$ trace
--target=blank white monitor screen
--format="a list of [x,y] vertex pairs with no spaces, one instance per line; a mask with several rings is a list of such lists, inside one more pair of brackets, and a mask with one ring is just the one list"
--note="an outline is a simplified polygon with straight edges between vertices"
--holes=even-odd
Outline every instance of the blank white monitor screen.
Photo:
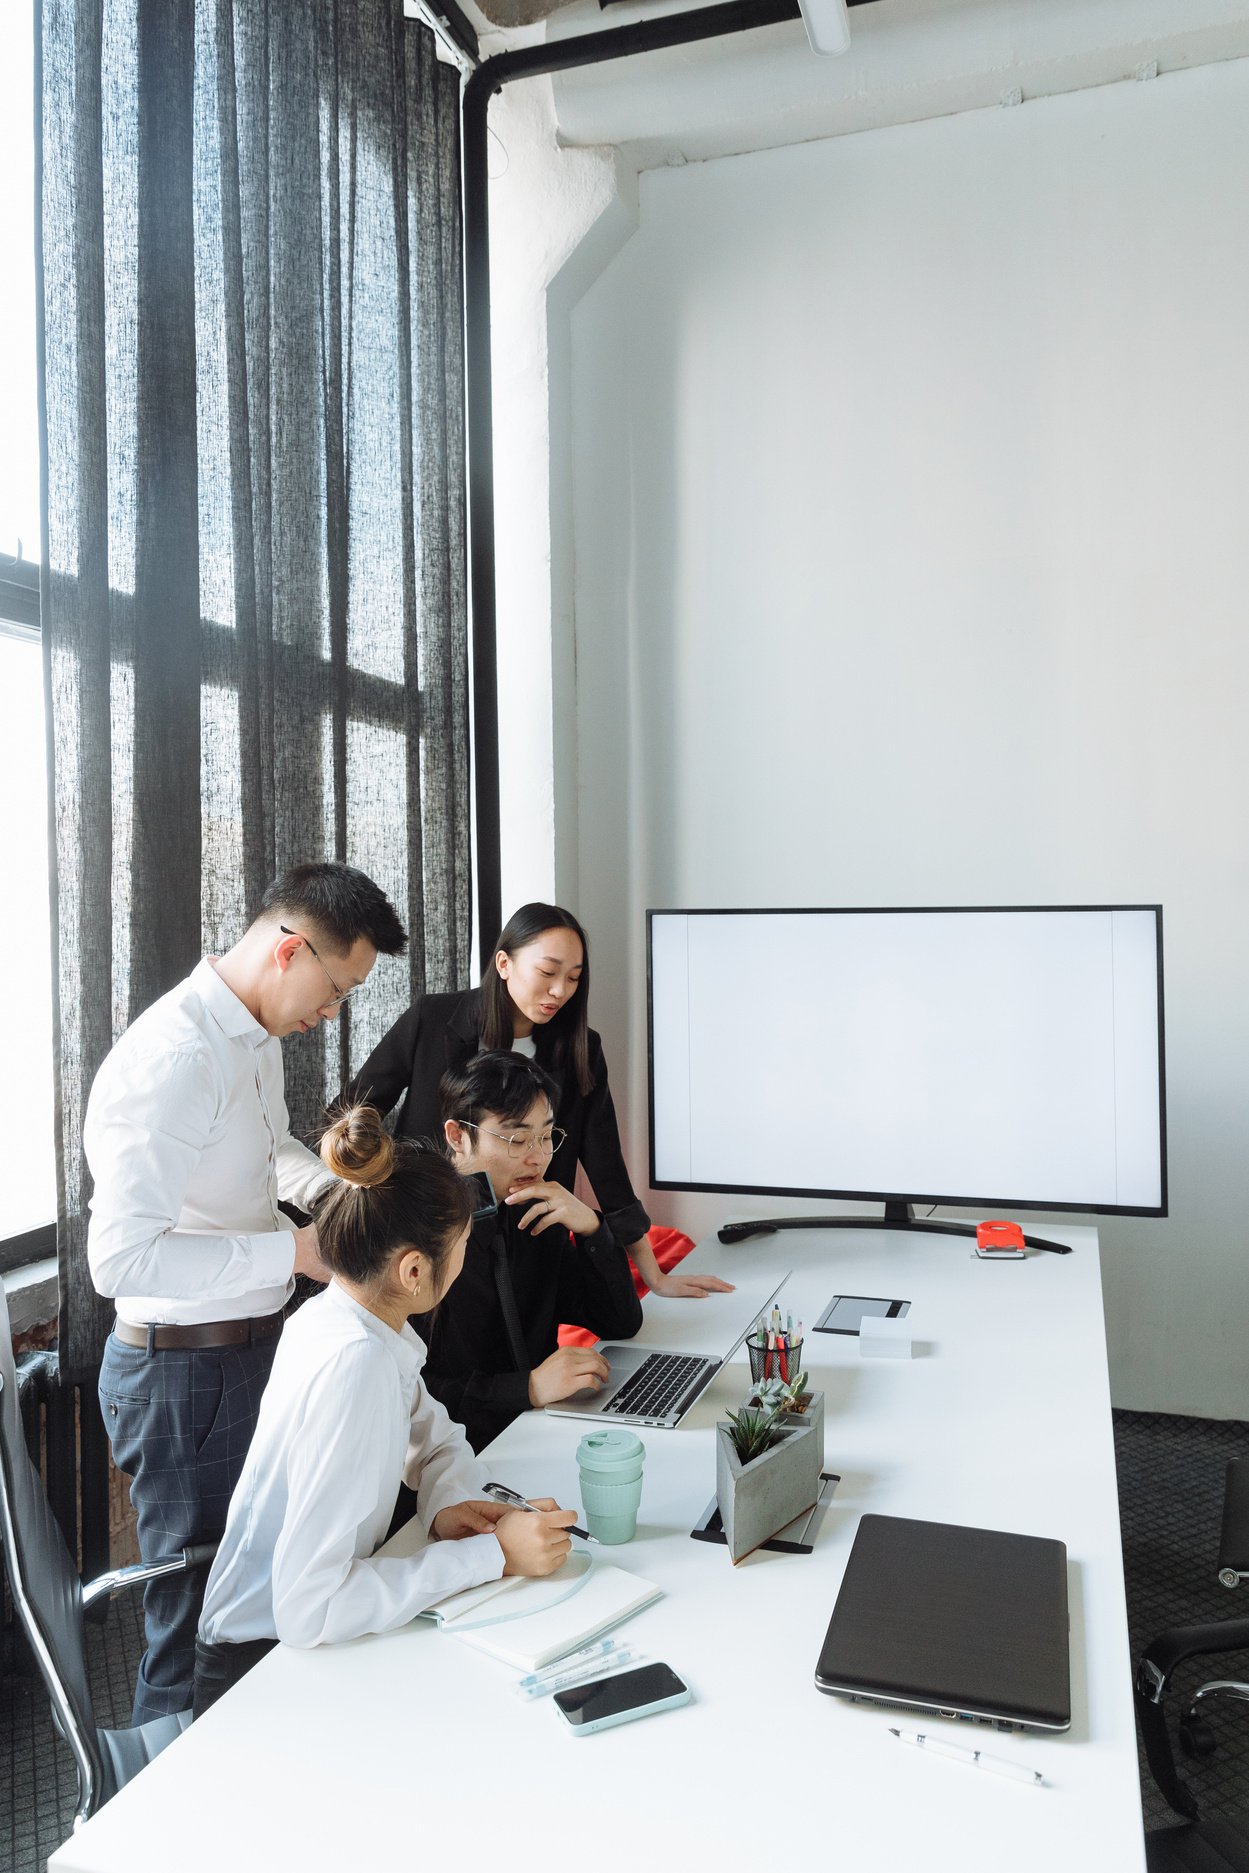
[[1095,1212],[1166,1213],[1160,907],[800,911],[651,911],[648,916],[652,1184],[657,1187],[995,1205]]

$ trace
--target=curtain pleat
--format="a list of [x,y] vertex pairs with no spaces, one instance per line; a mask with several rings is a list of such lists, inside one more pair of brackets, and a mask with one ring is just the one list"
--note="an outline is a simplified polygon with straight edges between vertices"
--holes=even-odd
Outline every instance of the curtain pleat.
[[84,1258],[89,1181],[80,1143],[86,1096],[103,1055],[140,1010],[240,934],[270,876],[298,860],[340,857],[369,871],[409,916],[410,956],[383,960],[349,1012],[287,1048],[287,1091],[294,1129],[306,1132],[414,993],[468,983],[471,919],[458,74],[436,58],[431,34],[403,17],[401,0],[44,0],[42,15],[43,418],[49,491],[48,554],[42,596],[54,800],[62,1365],[74,1377],[96,1365],[113,1310],[93,1292]]

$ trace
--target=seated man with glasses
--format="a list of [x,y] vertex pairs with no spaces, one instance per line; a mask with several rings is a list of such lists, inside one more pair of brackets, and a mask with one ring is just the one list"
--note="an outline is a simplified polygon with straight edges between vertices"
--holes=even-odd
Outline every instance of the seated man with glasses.
[[423,1376],[428,1389],[465,1428],[474,1450],[479,1450],[524,1410],[564,1400],[579,1390],[600,1387],[608,1375],[607,1363],[593,1349],[557,1346],[559,1323],[578,1323],[606,1340],[633,1337],[643,1318],[627,1255],[602,1217],[547,1174],[565,1135],[553,1123],[557,1087],[540,1067],[520,1053],[484,1053],[445,1073],[439,1089],[445,1138],[460,1172],[487,1174],[499,1210],[475,1219],[461,1275],[433,1315],[413,1322],[430,1346]]

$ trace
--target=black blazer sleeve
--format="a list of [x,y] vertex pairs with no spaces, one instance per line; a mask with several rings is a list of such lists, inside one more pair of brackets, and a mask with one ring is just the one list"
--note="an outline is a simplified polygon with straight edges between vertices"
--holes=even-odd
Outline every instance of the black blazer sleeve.
[[396,1136],[436,1139],[440,1134],[438,1087],[446,1068],[463,1062],[478,1050],[478,992],[473,990],[422,994],[399,1019],[374,1049],[347,1089],[347,1098],[365,1100],[384,1113],[403,1100],[394,1128]]
[[628,1245],[642,1237],[650,1227],[650,1217],[637,1199],[624,1161],[605,1060],[599,1036],[591,1030],[590,1064],[595,1083],[588,1094],[578,1095],[580,1132],[576,1153],[593,1188],[595,1199],[617,1243]]
[[581,1326],[608,1340],[634,1337],[642,1325],[642,1310],[628,1257],[605,1218],[592,1237],[570,1237],[561,1255],[556,1312],[559,1321]]
[[474,1452],[478,1452],[519,1415],[530,1408],[529,1391],[529,1371],[486,1372],[475,1369],[466,1373],[448,1371],[427,1360],[421,1375],[430,1392],[443,1403],[452,1419],[463,1426]]
[[408,1091],[420,1036],[422,1007],[422,999],[418,999],[396,1022],[375,1048],[343,1094],[348,1103],[364,1102],[373,1106],[384,1115],[390,1112],[399,1099]]

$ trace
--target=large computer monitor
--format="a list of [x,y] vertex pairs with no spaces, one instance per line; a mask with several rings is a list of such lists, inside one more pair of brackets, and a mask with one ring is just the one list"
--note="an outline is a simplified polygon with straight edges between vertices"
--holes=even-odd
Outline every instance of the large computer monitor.
[[881,1201],[896,1219],[916,1204],[1157,1216],[1167,1214],[1161,910],[1157,905],[835,910],[654,910],[647,913],[651,1181],[654,1188]]

